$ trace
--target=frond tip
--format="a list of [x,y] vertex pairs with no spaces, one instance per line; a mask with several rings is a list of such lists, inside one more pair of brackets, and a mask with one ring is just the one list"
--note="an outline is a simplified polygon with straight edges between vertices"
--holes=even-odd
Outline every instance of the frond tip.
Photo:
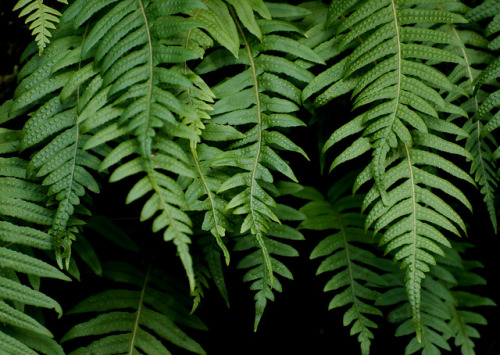
[[[13,11],[21,10],[19,17],[28,16],[25,21],[26,24],[30,24],[29,30],[32,30],[32,34],[35,38],[39,51],[40,56],[49,42],[50,44],[51,30],[56,28],[54,24],[59,22],[60,12],[44,4],[42,0],[19,0],[14,7]],[[67,0],[57,0],[62,3],[68,4]]]

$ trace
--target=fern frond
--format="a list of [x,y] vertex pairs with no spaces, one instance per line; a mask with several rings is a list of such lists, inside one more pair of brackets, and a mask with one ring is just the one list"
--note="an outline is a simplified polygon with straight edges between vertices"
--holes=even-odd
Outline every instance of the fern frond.
[[[261,235],[260,238],[248,234],[238,238],[234,251],[252,251],[239,261],[237,268],[249,269],[243,277],[243,281],[252,283],[250,288],[256,292],[254,297],[255,303],[255,312],[254,331],[256,331],[262,317],[268,301],[275,301],[275,296],[273,291],[282,292],[282,285],[277,276],[289,279],[293,279],[293,275],[284,263],[277,259],[276,256],[285,257],[295,257],[299,255],[297,250],[288,244],[287,241],[296,240],[303,240],[304,236],[298,231],[288,226],[274,222],[268,223],[269,228],[265,235]],[[278,210],[276,214],[279,219],[287,216],[281,215]],[[268,273],[272,270],[273,274],[273,279],[272,283]]]
[[71,252],[71,243],[75,240],[76,226],[84,223],[74,215],[87,191],[99,193],[99,184],[89,171],[98,171],[100,163],[99,155],[104,155],[108,152],[104,146],[91,152],[83,151],[82,147],[91,136],[80,133],[80,114],[86,107],[98,81],[97,72],[91,63],[85,66],[77,56],[75,64],[72,60],[68,62],[66,58],[73,58],[73,53],[80,53],[83,41],[81,39],[79,44],[72,38],[63,37],[50,44],[40,66],[30,74],[25,76],[18,88],[18,96],[11,107],[11,115],[16,115],[36,104],[31,95],[33,89],[42,87],[56,77],[63,78],[59,94],[49,98],[37,109],[26,123],[22,132],[20,150],[32,150],[36,147],[38,151],[32,156],[28,168],[30,176],[37,179],[43,179],[42,185],[49,187],[47,192],[50,198],[57,206],[50,232],[55,238],[54,245],[58,264],[69,269]]
[[[51,224],[50,220],[53,213],[42,205],[46,202],[46,189],[39,185],[28,181],[26,172],[27,162],[19,158],[13,157],[1,157],[0,162],[0,240],[1,244],[0,251],[0,317],[2,325],[0,329],[0,347],[6,351],[36,354],[32,349],[37,350],[44,347],[50,348],[54,354],[64,354],[63,350],[52,338],[51,332],[31,316],[24,312],[26,305],[42,308],[53,309],[61,316],[62,312],[61,306],[53,299],[40,291],[37,285],[40,277],[54,278],[69,281],[68,277],[56,268],[34,255],[32,248],[43,250],[51,250],[53,246],[53,237],[42,230],[42,226]],[[26,286],[17,274],[26,274],[32,286]]]
[[[360,207],[363,199],[362,195],[350,196],[345,194],[351,187],[354,176],[348,174],[332,186],[328,193],[328,199],[324,199],[318,192],[309,192],[311,200],[299,210],[307,217],[298,227],[303,229],[327,231],[331,234],[318,243],[310,255],[311,259],[324,258],[317,271],[317,275],[326,272],[333,272],[334,274],[324,287],[324,291],[337,291],[327,309],[349,306],[344,314],[343,323],[345,327],[352,324],[351,335],[359,334],[358,339],[363,354],[369,354],[371,341],[374,337],[371,329],[379,327],[368,315],[382,315],[381,311],[373,303],[380,295],[379,289],[387,284],[380,274],[383,270],[380,263],[385,261],[377,258],[373,252],[367,249],[372,242],[370,237],[364,231],[365,217],[354,210]],[[299,194],[304,198],[304,191]]]
[[[463,255],[470,245],[463,243],[453,243],[453,248],[446,249],[445,255],[436,257],[437,264],[431,267],[429,275],[422,284],[422,316],[421,320],[422,336],[421,343],[415,336],[409,343],[406,349],[406,353],[411,354],[421,350],[428,353],[440,353],[439,348],[451,351],[450,342],[461,349],[461,354],[474,354],[474,338],[479,337],[475,325],[486,325],[486,319],[476,311],[476,307],[489,306],[495,305],[489,298],[483,297],[471,292],[469,288],[485,284],[485,280],[470,270],[481,267],[480,263],[464,259]],[[393,288],[380,297],[376,302],[378,306],[396,305],[403,302],[389,314],[389,321],[401,323],[396,331],[396,336],[410,335],[414,333],[410,312],[403,286],[403,281],[399,276],[395,276],[390,280]]]
[[[41,55],[46,47],[50,42],[51,30],[56,29],[55,24],[59,22],[60,12],[43,3],[43,0],[18,0],[14,7],[13,11],[21,10],[19,17],[28,16],[24,23],[30,24],[29,30],[32,30],[32,34],[35,38],[39,51],[39,55]],[[57,0],[62,3],[68,4],[67,0]]]
[[[361,2],[340,25],[338,32],[346,32],[339,46],[346,46],[363,36],[363,43],[347,55],[342,80],[358,80],[353,92],[355,108],[368,107],[353,120],[337,130],[325,144],[324,151],[348,136],[362,132],[362,136],[357,139],[332,162],[331,169],[370,151],[372,155],[371,163],[358,178],[356,189],[368,180],[374,179],[374,185],[368,193],[363,204],[363,210],[369,208],[366,227],[373,226],[375,232],[385,231],[380,243],[387,244],[386,253],[395,252],[394,257],[402,262],[406,277],[405,284],[418,337],[420,336],[420,300],[421,284],[430,265],[436,263],[432,253],[443,254],[442,248],[438,244],[449,246],[449,242],[435,226],[439,226],[454,234],[460,235],[458,228],[466,232],[464,221],[442,198],[429,189],[438,190],[461,201],[468,209],[472,207],[463,194],[445,179],[421,169],[426,165],[445,171],[455,177],[474,183],[470,176],[445,158],[430,151],[437,150],[441,153],[456,154],[471,160],[471,154],[458,145],[442,137],[439,133],[443,129],[439,113],[467,116],[464,110],[444,100],[446,94],[457,90],[449,79],[434,67],[420,61],[464,64],[464,59],[448,48],[462,45],[453,36],[440,32],[435,26],[441,24],[463,23],[467,21],[458,14],[435,8],[441,3],[421,7],[406,6],[394,1],[367,1]],[[467,136],[463,130],[455,125],[454,129]],[[449,46],[442,49],[435,44],[443,44]]]
[[453,298],[453,302],[448,304],[451,311],[451,318],[449,324],[452,331],[455,346],[460,347],[463,354],[474,354],[474,339],[481,337],[475,327],[479,325],[487,325],[486,319],[482,314],[477,311],[477,307],[492,306],[496,305],[491,299],[478,295],[478,287],[486,285],[486,281],[476,273],[475,269],[482,268],[482,264],[478,262],[466,259],[467,251],[472,245],[464,243],[453,243],[454,249],[445,256],[449,259],[442,262],[452,274],[457,281],[451,289]]
[[[488,40],[479,33],[470,29],[462,29],[460,25],[449,24],[441,27],[442,31],[447,32],[462,44],[458,47],[454,46],[447,46],[448,50],[455,52],[464,58],[464,63],[456,66],[449,76],[452,83],[463,90],[450,93],[445,100],[449,102],[462,102],[460,106],[471,118],[464,123],[463,128],[468,134],[465,148],[472,156],[470,173],[480,187],[480,192],[483,196],[495,233],[497,229],[497,220],[494,202],[497,185],[495,174],[496,166],[492,153],[497,145],[492,133],[486,133],[483,127],[486,122],[477,119],[475,115],[479,110],[480,106],[488,94],[482,89],[476,90],[476,79],[481,75],[482,69],[489,63],[493,61],[493,56],[487,52]],[[467,14],[469,9],[465,8],[463,13]],[[439,5],[445,7],[452,4]],[[451,116],[450,121],[456,117]]]
[[82,130],[86,132],[99,129],[82,147],[87,150],[111,141],[120,142],[103,162],[100,168],[101,172],[123,162],[120,167],[114,169],[109,180],[116,181],[133,176],[138,180],[127,197],[127,204],[149,195],[142,211],[140,220],[153,219],[153,232],[164,230],[164,240],[174,240],[191,285],[194,290],[194,276],[189,248],[192,223],[186,212],[188,208],[182,187],[175,181],[175,177],[196,178],[196,173],[187,154],[183,140],[191,140],[194,147],[199,140],[200,130],[203,126],[200,120],[212,99],[210,91],[199,77],[190,72],[185,66],[186,61],[198,58],[212,42],[199,28],[201,24],[182,15],[190,14],[199,19],[201,11],[207,7],[200,1],[187,1],[180,4],[175,1],[158,2],[126,1],[107,7],[107,15],[94,23],[91,19],[101,7],[90,3],[85,4],[75,19],[76,25],[83,25],[88,20],[92,26],[82,52],[94,55],[102,80],[81,116]]
[[75,326],[68,331],[61,341],[65,342],[83,337],[92,337],[88,346],[76,348],[71,354],[83,354],[95,351],[105,351],[109,353],[123,353],[140,351],[146,354],[171,354],[162,340],[167,341],[176,346],[197,354],[205,354],[201,346],[180,329],[178,325],[183,325],[203,329],[204,325],[193,316],[189,316],[189,312],[176,298],[176,294],[165,281],[161,271],[155,271],[151,265],[145,271],[125,263],[116,262],[107,264],[104,268],[104,276],[128,288],[110,288],[89,298],[78,304],[67,313],[74,314],[100,313],[96,317]]
[[376,303],[379,306],[392,306],[404,301],[388,315],[389,322],[400,323],[395,333],[396,336],[413,336],[405,350],[405,354],[412,354],[422,350],[422,353],[437,354],[441,353],[441,349],[451,351],[448,340],[452,335],[452,331],[449,325],[450,315],[446,302],[449,302],[452,298],[450,291],[430,276],[423,281],[422,286],[421,317],[419,321],[420,334],[415,335],[415,328],[411,310],[406,297],[402,279],[393,281],[395,287],[388,291],[379,298]]
[[[224,54],[224,50],[217,50],[207,55],[196,70],[201,74],[212,72],[231,64],[244,64],[249,66],[233,77],[216,85],[212,90],[219,100],[213,106],[211,125],[232,125],[242,133],[234,132],[232,137],[235,141],[210,161],[210,168],[224,172],[226,179],[218,188],[217,193],[227,197],[228,202],[225,209],[243,217],[240,230],[247,238],[255,238],[251,245],[258,245],[262,249],[252,254],[254,259],[252,266],[260,265],[258,280],[253,288],[259,291],[256,297],[256,328],[266,304],[266,297],[271,300],[274,284],[273,259],[267,245],[267,233],[276,223],[280,223],[276,210],[277,204],[272,196],[276,194],[276,188],[272,184],[274,180],[272,170],[280,172],[292,180],[297,181],[293,171],[277,152],[281,150],[295,152],[307,157],[304,151],[278,130],[279,127],[291,127],[304,124],[292,114],[298,109],[301,98],[300,90],[296,86],[295,81],[303,82],[312,77],[308,71],[281,56],[267,52],[272,51],[284,52],[307,61],[323,62],[310,48],[294,40],[291,35],[299,31],[288,25],[285,32],[276,35],[272,26],[256,29],[255,24],[260,25],[266,21],[256,20],[255,13],[247,11],[251,8],[264,18],[269,16],[257,2],[247,2],[239,10],[229,7],[243,43],[237,59],[231,60]],[[251,37],[245,32],[244,27],[257,37]],[[243,20],[242,16],[251,16],[254,20]],[[286,66],[293,70],[285,71]]]

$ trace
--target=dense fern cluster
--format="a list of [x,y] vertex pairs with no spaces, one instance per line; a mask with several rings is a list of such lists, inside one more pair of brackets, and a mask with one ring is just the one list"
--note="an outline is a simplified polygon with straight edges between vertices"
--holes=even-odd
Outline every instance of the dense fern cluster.
[[[475,209],[467,192],[479,189],[495,233],[498,227],[495,198],[498,186],[496,129],[500,126],[500,0],[469,1],[431,0],[343,0],[298,2],[250,0],[73,0],[50,7],[40,0],[19,0],[13,9],[25,17],[36,40],[23,53],[14,96],[0,106],[0,351],[7,354],[119,354],[170,354],[180,348],[203,355],[203,347],[185,332],[207,328],[193,313],[203,301],[204,290],[213,283],[229,305],[224,273],[228,266],[245,270],[243,280],[255,294],[255,331],[269,302],[286,289],[283,279],[294,279],[286,260],[306,253],[299,242],[319,233],[323,238],[310,253],[310,259],[321,259],[317,273],[331,276],[323,290],[333,296],[327,309],[342,308],[344,325],[358,338],[362,354],[369,354],[375,331],[388,320],[397,324],[396,336],[410,336],[405,353],[439,354],[443,350],[459,349],[463,354],[474,354],[474,342],[486,321],[481,306],[494,306],[493,300],[477,294],[486,281],[475,272],[482,264],[471,260],[466,252],[475,243],[467,225]],[[85,281],[90,271],[109,281],[92,286],[95,293],[64,313],[58,301],[41,291],[42,278]],[[109,206],[132,205],[138,213],[120,229],[121,218],[95,205],[96,196],[118,185],[121,189]],[[73,325],[60,340],[47,329],[38,308],[54,309]],[[177,254],[188,280],[179,281],[172,273],[156,240],[160,236]],[[311,173],[320,170],[331,160],[328,177],[308,177],[299,167],[307,166]],[[296,176],[311,182],[327,179],[329,188],[305,186]],[[306,128],[318,136],[302,136]],[[458,240],[468,235],[470,244]]]

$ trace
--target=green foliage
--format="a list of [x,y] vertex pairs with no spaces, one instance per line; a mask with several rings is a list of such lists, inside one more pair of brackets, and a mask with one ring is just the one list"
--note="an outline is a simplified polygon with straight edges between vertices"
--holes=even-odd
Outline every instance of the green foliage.
[[[444,349],[471,355],[486,321],[481,308],[495,303],[481,294],[486,281],[476,273],[481,263],[469,261],[470,245],[455,241],[470,234],[471,211],[480,211],[470,191],[479,190],[495,234],[498,230],[496,199],[498,180],[496,161],[500,154],[495,130],[500,126],[500,2],[496,0],[473,1],[425,0],[358,0],[308,1],[218,0],[59,0],[65,7],[51,8],[41,1],[19,0],[13,9],[26,18],[36,40],[22,54],[14,95],[0,106],[0,349],[7,354],[122,353],[169,354],[179,348],[202,355],[206,350],[186,332],[205,330],[205,326],[193,313],[204,306],[205,291],[214,284],[229,307],[231,294],[224,275],[229,266],[244,270],[243,279],[255,293],[255,331],[269,302],[275,300],[293,278],[292,258],[308,255],[302,240],[322,236],[309,257],[321,260],[316,274],[329,274],[324,289],[332,298],[327,308],[344,311],[343,323],[358,339],[362,354],[369,354],[379,328],[387,328],[386,319],[397,324],[396,336],[410,336],[405,353],[439,354]],[[71,295],[74,306],[63,319],[70,331],[56,340],[44,322],[39,308],[63,312],[54,288],[40,288],[43,278],[70,280],[67,274],[90,287],[93,295]],[[174,277],[175,267],[166,256],[173,248],[188,280]],[[115,212],[131,203],[132,218]],[[326,162],[331,161],[329,174],[323,173]]]
[[374,337],[373,333],[370,328],[378,328],[377,324],[367,315],[382,315],[381,311],[374,306],[374,301],[380,297],[380,292],[376,290],[387,285],[386,281],[379,273],[384,271],[384,260],[378,258],[370,248],[374,247],[371,238],[364,232],[365,217],[356,211],[363,199],[363,195],[353,196],[344,193],[351,188],[350,182],[353,178],[352,174],[348,174],[329,189],[327,201],[317,190],[311,189],[299,192],[299,196],[310,201],[300,209],[306,217],[299,227],[311,230],[324,230],[332,233],[325,238],[315,247],[310,256],[311,260],[321,257],[325,258],[318,268],[317,275],[326,272],[336,272],[326,284],[323,291],[337,291],[327,309],[332,309],[349,305],[349,309],[345,312],[343,320],[344,327],[352,323],[351,336],[359,333],[358,338],[363,354],[369,354],[371,341]]
[[[58,16],[62,16],[60,12],[43,3],[43,0],[18,0],[13,10],[21,10],[19,17],[28,16],[24,23],[30,24],[29,30],[32,30],[32,34],[35,38],[39,50],[39,54],[42,54],[48,43],[50,43],[51,32],[50,31],[56,28],[55,24],[59,22]],[[57,0],[62,3],[67,4],[67,0]]]

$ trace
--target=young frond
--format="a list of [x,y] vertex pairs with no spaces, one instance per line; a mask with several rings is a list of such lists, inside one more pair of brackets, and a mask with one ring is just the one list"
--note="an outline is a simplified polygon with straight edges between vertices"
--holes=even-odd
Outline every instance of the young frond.
[[[30,24],[29,30],[32,30],[32,34],[35,38],[39,51],[39,55],[41,55],[46,47],[50,42],[50,38],[52,37],[51,30],[56,28],[55,24],[59,22],[60,12],[43,3],[43,0],[18,0],[14,7],[13,11],[21,10],[19,17],[28,16],[25,21],[26,24]],[[62,3],[68,4],[67,0],[57,0]]]

